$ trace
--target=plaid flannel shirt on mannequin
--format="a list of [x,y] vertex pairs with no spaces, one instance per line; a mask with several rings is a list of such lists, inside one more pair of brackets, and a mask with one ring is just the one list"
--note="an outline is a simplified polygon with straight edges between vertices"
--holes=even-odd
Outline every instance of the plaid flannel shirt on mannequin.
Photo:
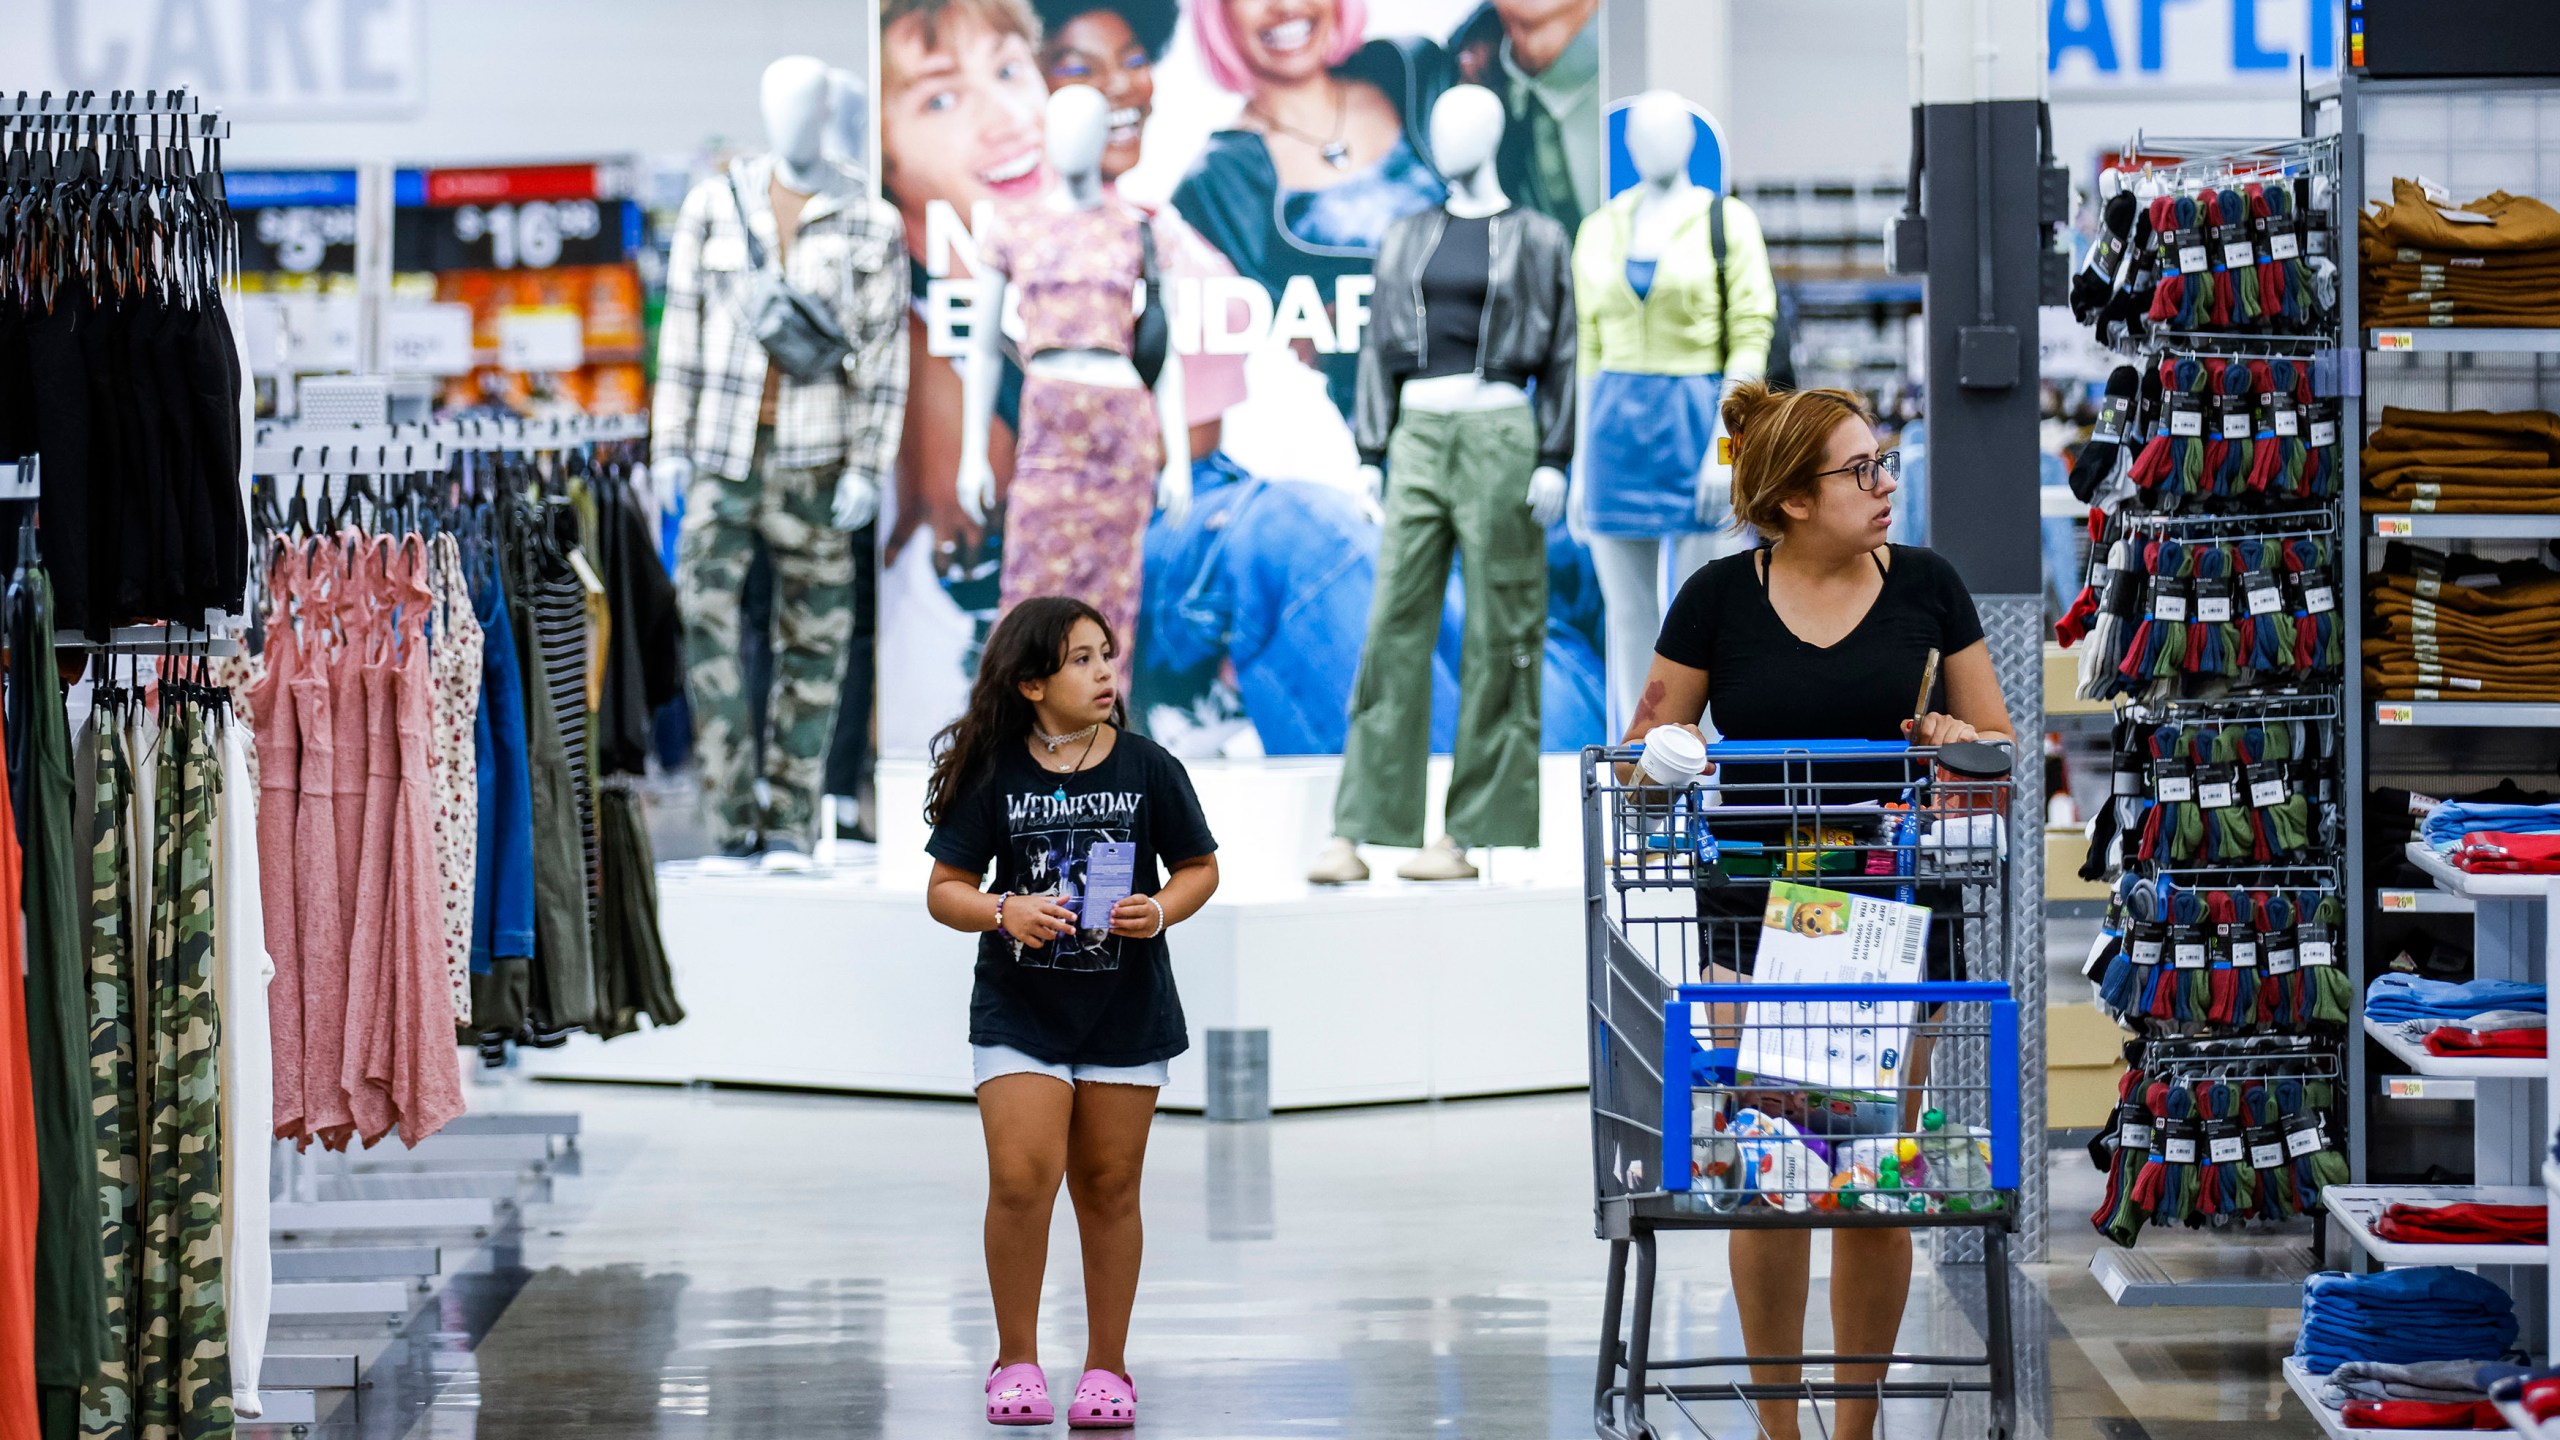
[[[780,377],[771,463],[789,469],[848,469],[886,487],[900,440],[909,368],[904,327],[910,292],[902,222],[895,209],[869,196],[857,175],[835,169],[807,203],[783,268],[792,285],[830,305],[853,347],[841,377],[808,384]],[[769,264],[780,250],[769,193],[774,161],[756,157],[732,163],[739,204],[720,175],[696,185],[683,204],[669,255],[653,415],[653,459],[689,458],[698,470],[734,479],[748,475],[769,360],[754,336],[748,306],[756,278],[741,220],[740,203]]]

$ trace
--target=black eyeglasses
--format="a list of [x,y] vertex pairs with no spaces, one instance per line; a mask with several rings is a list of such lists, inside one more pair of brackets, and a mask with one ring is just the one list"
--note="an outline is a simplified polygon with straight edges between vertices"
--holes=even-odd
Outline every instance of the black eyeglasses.
[[1872,457],[1863,457],[1847,466],[1816,472],[1816,479],[1835,473],[1845,473],[1851,476],[1860,490],[1872,493],[1882,480],[1889,478],[1898,482],[1901,465],[1899,450]]

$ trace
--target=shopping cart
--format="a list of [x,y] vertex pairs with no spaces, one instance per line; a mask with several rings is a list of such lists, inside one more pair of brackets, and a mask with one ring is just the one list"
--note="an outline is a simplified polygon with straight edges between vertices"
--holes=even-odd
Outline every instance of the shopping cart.
[[[2008,1440],[2016,1426],[2007,1239],[2018,1221],[2021,1068],[2017,1006],[2003,981],[1920,980],[1934,954],[1954,976],[2001,976],[2008,914],[2007,754],[1977,745],[1933,750],[1888,742],[1716,743],[1706,785],[1665,789],[1638,769],[1641,746],[1582,752],[1596,1231],[1611,1244],[1593,1421],[1605,1440],[1656,1440],[1647,1401],[1664,1399],[1702,1434],[1712,1433],[1694,1406],[1766,1400],[1840,1401],[1939,1402],[1940,1434],[1961,1396],[1987,1396],[1991,1440]],[[1651,1347],[1657,1234],[1667,1229],[1951,1227],[1979,1233],[1986,1307],[1983,1354],[1817,1354],[1656,1358]],[[1878,1380],[1841,1380],[1838,1366],[1886,1366]],[[1902,905],[1927,906],[1925,927]],[[1626,1314],[1630,1254],[1636,1293]]]

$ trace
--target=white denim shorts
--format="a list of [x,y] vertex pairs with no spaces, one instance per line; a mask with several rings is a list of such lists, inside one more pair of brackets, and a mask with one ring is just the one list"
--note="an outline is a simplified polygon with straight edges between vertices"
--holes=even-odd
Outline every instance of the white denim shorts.
[[1016,1074],[1042,1074],[1068,1084],[1093,1083],[1162,1088],[1169,1082],[1169,1061],[1159,1061],[1132,1067],[1051,1064],[1012,1047],[998,1046],[972,1046],[974,1078],[973,1088],[998,1077]]

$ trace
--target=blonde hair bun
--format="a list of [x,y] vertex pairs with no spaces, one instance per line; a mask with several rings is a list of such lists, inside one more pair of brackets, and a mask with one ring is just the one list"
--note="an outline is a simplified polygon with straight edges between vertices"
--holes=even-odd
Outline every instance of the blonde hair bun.
[[1754,379],[1737,383],[1728,390],[1721,404],[1721,417],[1727,434],[1738,451],[1757,421],[1779,402],[1780,396],[1763,380]]
[[1769,538],[1783,532],[1790,520],[1783,507],[1791,500],[1811,495],[1818,486],[1824,456],[1839,423],[1854,418],[1872,427],[1875,418],[1860,395],[1841,389],[1781,390],[1757,379],[1736,383],[1722,400],[1721,417],[1731,449],[1733,514],[1738,527],[1748,527]]

